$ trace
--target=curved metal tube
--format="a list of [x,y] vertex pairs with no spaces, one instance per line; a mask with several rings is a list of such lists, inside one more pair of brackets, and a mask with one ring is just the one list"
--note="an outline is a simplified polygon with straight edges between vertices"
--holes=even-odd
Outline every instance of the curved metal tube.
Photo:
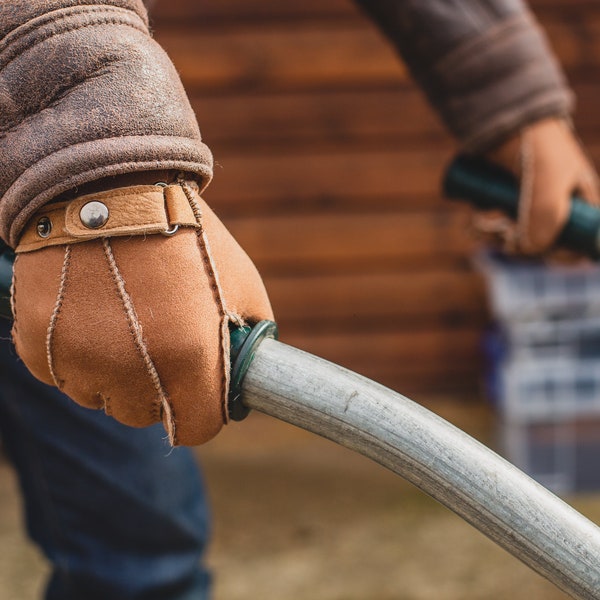
[[242,384],[243,401],[247,406],[320,435],[365,455],[403,477],[455,512],[501,546],[575,598],[593,600],[600,598],[600,529],[594,524],[508,462],[454,426],[403,396],[341,367],[271,339],[265,339],[259,346]]

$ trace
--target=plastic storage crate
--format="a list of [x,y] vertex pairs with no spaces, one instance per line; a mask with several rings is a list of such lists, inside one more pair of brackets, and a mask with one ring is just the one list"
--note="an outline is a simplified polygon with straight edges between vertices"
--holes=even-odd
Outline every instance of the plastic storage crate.
[[559,493],[600,489],[600,267],[593,265],[549,267],[533,261],[517,261],[488,253],[477,258],[477,265],[486,278],[490,303],[495,320],[495,328],[485,336],[489,370],[487,379],[489,395],[494,399],[499,416],[502,453],[511,461],[545,485]]
[[501,321],[511,322],[568,318],[569,317],[600,316],[600,266],[589,264],[574,266],[554,266],[550,268],[535,261],[518,261],[491,253],[480,254],[476,261],[476,265],[487,281],[489,296],[493,314]]
[[510,461],[546,487],[560,494],[596,490],[600,489],[600,418],[568,419],[557,421],[552,420],[526,423],[516,422],[503,422],[500,427],[501,453]]
[[581,318],[571,318],[505,322],[499,327],[498,334],[501,338],[500,343],[504,346],[507,359],[513,361],[521,360],[556,359],[587,360],[600,359],[600,316],[590,316]]
[[580,360],[553,358],[532,360],[511,360],[500,367],[500,400],[499,407],[504,417],[512,421],[526,422],[547,419],[560,420],[596,416],[600,417],[600,360]]

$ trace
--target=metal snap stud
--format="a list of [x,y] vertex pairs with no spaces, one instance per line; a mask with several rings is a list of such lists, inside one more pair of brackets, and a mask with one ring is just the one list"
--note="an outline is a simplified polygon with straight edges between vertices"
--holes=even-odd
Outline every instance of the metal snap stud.
[[98,201],[92,201],[85,204],[80,211],[80,218],[82,223],[86,228],[93,229],[99,228],[106,224],[109,217],[109,211],[106,205]]
[[46,238],[50,236],[52,229],[52,223],[50,219],[46,216],[40,218],[38,222],[36,227],[38,236],[42,238]]

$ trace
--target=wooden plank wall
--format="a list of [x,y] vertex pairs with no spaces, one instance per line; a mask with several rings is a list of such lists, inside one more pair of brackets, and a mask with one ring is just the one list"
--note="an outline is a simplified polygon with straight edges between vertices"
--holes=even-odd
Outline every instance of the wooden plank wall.
[[[480,336],[487,320],[483,285],[468,263],[473,244],[468,232],[468,212],[439,198],[439,177],[454,147],[392,50],[372,24],[347,0],[158,0],[153,13],[154,34],[173,59],[187,88],[206,142],[212,147],[217,165],[214,181],[204,195],[261,269],[272,298],[283,340],[325,357],[407,393],[470,393],[477,388],[481,370]],[[600,160],[600,80],[600,5],[594,0],[535,0],[533,6],[548,32],[581,100],[577,122],[594,155]]]

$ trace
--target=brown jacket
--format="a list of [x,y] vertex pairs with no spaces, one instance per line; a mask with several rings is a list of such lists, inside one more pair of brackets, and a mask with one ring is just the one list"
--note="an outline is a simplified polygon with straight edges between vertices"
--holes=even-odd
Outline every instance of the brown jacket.
[[[155,169],[177,169],[193,174],[205,188],[212,176],[212,157],[201,136],[186,95],[171,62],[149,34],[146,11],[141,0],[1,0],[0,15],[0,236],[13,247],[30,216],[41,206],[66,190],[106,176]],[[465,146],[480,150],[527,123],[548,115],[567,114],[571,108],[571,95],[539,29],[524,5],[516,0],[358,0],[393,40],[416,78],[452,132]]]
[[548,116],[568,114],[572,109],[573,99],[560,69],[536,20],[521,0],[355,0],[375,20],[396,46],[417,81],[450,130],[468,150],[482,150],[524,125]]

